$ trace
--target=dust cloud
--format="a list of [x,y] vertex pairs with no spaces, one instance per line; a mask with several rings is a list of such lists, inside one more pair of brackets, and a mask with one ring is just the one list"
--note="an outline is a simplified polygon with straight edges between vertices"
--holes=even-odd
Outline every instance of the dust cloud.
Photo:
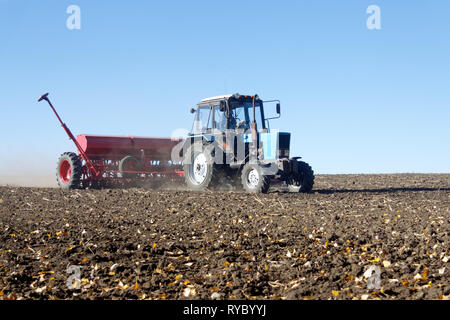
[[0,186],[12,186],[35,187],[57,187],[56,178],[51,176],[22,176],[20,175],[16,176],[14,175],[10,176],[0,175]]
[[15,152],[4,157],[2,153],[0,157],[0,186],[42,187],[57,187],[56,176],[55,177],[57,156],[54,159],[47,155],[43,155],[35,152],[24,153],[20,152]]

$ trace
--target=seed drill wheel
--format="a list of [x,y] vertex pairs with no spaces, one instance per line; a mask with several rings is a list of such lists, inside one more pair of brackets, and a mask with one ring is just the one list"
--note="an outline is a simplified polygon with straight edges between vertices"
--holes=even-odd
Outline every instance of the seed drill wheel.
[[141,162],[136,158],[132,156],[126,156],[120,161],[119,165],[119,169],[122,173],[122,177],[126,178],[131,179],[137,178],[138,174],[139,173],[129,172],[123,172],[124,171],[140,171],[141,169]]
[[263,171],[261,167],[257,164],[247,163],[243,168],[241,174],[241,182],[243,187],[246,192],[253,193],[267,193],[270,187],[270,177],[263,175]]
[[62,154],[58,161],[57,166],[56,175],[58,184],[61,188],[66,189],[75,189],[80,187],[80,181],[82,174],[82,162],[78,156],[74,153],[70,152],[67,152]]
[[314,184],[314,172],[309,164],[302,161],[298,161],[293,165],[297,165],[297,172],[299,173],[293,175],[292,178],[287,181],[287,184],[289,191],[294,192],[308,193],[311,192]]

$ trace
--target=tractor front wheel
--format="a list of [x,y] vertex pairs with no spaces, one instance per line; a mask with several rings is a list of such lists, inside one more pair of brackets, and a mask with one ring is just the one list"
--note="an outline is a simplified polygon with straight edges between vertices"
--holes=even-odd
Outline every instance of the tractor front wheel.
[[57,166],[56,174],[58,185],[63,189],[75,189],[80,187],[80,181],[82,174],[82,162],[78,156],[74,153],[70,152],[67,152],[62,154],[58,161]]
[[247,163],[243,168],[241,174],[241,182],[243,186],[245,191],[249,193],[267,193],[270,187],[270,177],[263,175],[263,171],[261,167],[257,164]]

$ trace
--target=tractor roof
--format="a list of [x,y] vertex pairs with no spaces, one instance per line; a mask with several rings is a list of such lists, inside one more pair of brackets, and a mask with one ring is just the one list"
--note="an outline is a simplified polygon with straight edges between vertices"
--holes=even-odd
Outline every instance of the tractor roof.
[[202,104],[211,102],[215,101],[219,101],[227,99],[234,95],[230,94],[229,94],[227,95],[216,96],[214,97],[206,98],[200,101],[198,104]]
[[241,95],[237,93],[235,94],[230,94],[218,96],[207,98],[204,99],[199,102],[198,105],[213,103],[219,102],[225,100],[227,100],[233,97],[237,98],[235,99],[240,99],[242,98],[247,99],[251,99],[255,96],[258,101],[259,99],[258,95],[253,96],[249,95]]

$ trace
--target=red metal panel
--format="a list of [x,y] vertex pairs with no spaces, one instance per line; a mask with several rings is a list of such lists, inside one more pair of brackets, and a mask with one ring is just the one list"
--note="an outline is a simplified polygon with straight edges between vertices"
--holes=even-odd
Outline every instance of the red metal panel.
[[92,158],[113,159],[119,159],[128,155],[141,156],[141,150],[145,151],[143,156],[147,159],[162,160],[170,160],[173,147],[179,143],[182,139],[143,137],[104,136],[98,135],[78,135],[76,139],[79,144],[88,157]]

